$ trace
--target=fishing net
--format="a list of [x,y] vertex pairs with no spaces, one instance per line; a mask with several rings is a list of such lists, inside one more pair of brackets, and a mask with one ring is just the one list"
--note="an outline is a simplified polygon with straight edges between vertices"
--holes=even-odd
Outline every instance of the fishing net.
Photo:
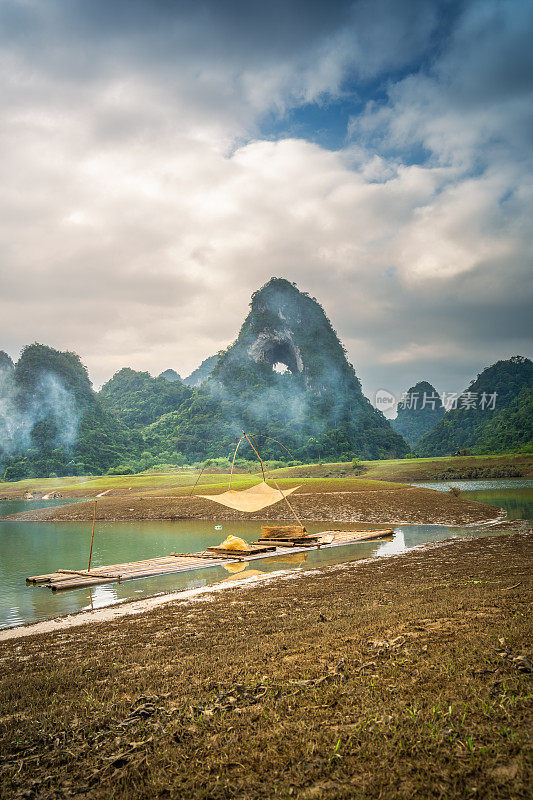
[[255,512],[278,502],[294,492],[299,486],[283,490],[283,495],[280,490],[272,488],[264,481],[259,484],[244,490],[229,490],[223,493],[216,495],[196,495],[198,497],[212,501],[236,510],[246,512]]
[[248,543],[241,538],[233,535],[229,535],[217,548],[218,549],[248,551],[252,549]]

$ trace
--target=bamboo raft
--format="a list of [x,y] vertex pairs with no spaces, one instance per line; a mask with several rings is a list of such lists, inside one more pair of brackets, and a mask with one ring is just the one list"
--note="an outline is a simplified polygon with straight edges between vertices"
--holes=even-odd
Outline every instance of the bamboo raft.
[[55,572],[26,578],[26,583],[43,586],[54,591],[70,590],[95,586],[102,584],[177,573],[227,564],[268,558],[313,550],[346,545],[392,536],[393,529],[369,531],[326,531],[309,536],[307,540],[300,536],[290,539],[270,540],[262,539],[250,545],[251,549],[246,551],[223,551],[219,548],[209,548],[199,553],[173,553],[167,556],[126,563],[95,567],[90,570],[58,569]]

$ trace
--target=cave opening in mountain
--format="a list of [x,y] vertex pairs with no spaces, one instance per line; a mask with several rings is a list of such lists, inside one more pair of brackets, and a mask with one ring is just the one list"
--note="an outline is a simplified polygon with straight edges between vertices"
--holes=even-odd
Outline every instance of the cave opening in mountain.
[[273,371],[277,372],[277,373],[282,375],[287,374],[287,373],[292,374],[287,365],[282,362],[276,362],[272,367]]
[[296,354],[292,345],[288,341],[278,342],[273,343],[267,355],[268,360],[273,370],[279,374],[288,374],[286,373],[297,374],[299,371]]

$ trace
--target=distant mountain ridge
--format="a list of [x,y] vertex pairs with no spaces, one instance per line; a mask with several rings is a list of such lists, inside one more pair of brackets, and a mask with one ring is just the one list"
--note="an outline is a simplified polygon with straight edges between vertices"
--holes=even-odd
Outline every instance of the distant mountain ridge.
[[179,374],[173,369],[170,368],[160,373],[158,377],[163,378],[170,382],[178,382],[182,380]]
[[[268,458],[294,458],[301,461],[394,458],[408,454],[408,443],[365,398],[353,367],[347,360],[343,347],[319,303],[286,280],[274,278],[252,296],[250,310],[233,345],[207,360],[196,371],[196,387],[187,386],[172,369],[154,379],[149,373],[122,368],[96,394],[78,355],[35,343],[24,348],[15,365],[8,354],[0,350],[0,473],[7,479],[56,475],[96,474],[108,471],[125,474],[164,464],[186,464],[209,457],[223,441],[228,445],[218,455],[229,455],[231,442],[244,429],[257,435],[262,454]],[[441,419],[412,445],[417,456],[447,455],[467,448],[473,453],[497,453],[533,448],[533,362],[519,355],[486,368],[456,400],[457,408],[444,412],[437,399],[422,406],[424,395],[432,401],[437,394],[431,384],[422,380],[408,391],[404,408],[393,422],[411,443],[422,427],[440,415]],[[408,396],[418,394],[416,417]],[[289,455],[265,435],[281,441],[290,451]],[[429,406],[431,414],[418,415]]]
[[468,448],[474,453],[502,452],[533,445],[533,420],[531,413],[533,390],[533,362],[524,356],[515,356],[509,359],[499,361],[482,371],[457,399],[457,407],[446,412],[441,421],[418,441],[415,450],[419,456],[434,456],[450,454]]
[[183,382],[190,387],[194,388],[200,385],[209,378],[217,364],[219,359],[219,355],[214,355],[202,361],[198,368],[197,368],[188,376],[183,379]]
[[405,392],[403,398],[398,404],[397,417],[390,422],[396,432],[402,436],[412,449],[422,436],[431,431],[444,415],[445,411],[440,396],[434,387],[428,381],[420,381]]

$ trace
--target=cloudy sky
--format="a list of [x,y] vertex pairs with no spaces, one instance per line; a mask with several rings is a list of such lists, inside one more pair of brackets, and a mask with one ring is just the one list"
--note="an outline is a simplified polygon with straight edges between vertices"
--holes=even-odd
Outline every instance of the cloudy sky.
[[286,277],[320,300],[341,338],[369,396],[380,387],[399,392],[421,378],[444,390],[462,389],[485,365],[514,354],[531,355],[531,312],[533,76],[533,8],[528,0],[323,0],[195,0],[0,0],[0,347],[16,358],[23,344],[37,341],[79,352],[97,387],[123,365],[156,373],[171,366],[183,375],[233,340],[248,309],[249,295],[272,276]]

